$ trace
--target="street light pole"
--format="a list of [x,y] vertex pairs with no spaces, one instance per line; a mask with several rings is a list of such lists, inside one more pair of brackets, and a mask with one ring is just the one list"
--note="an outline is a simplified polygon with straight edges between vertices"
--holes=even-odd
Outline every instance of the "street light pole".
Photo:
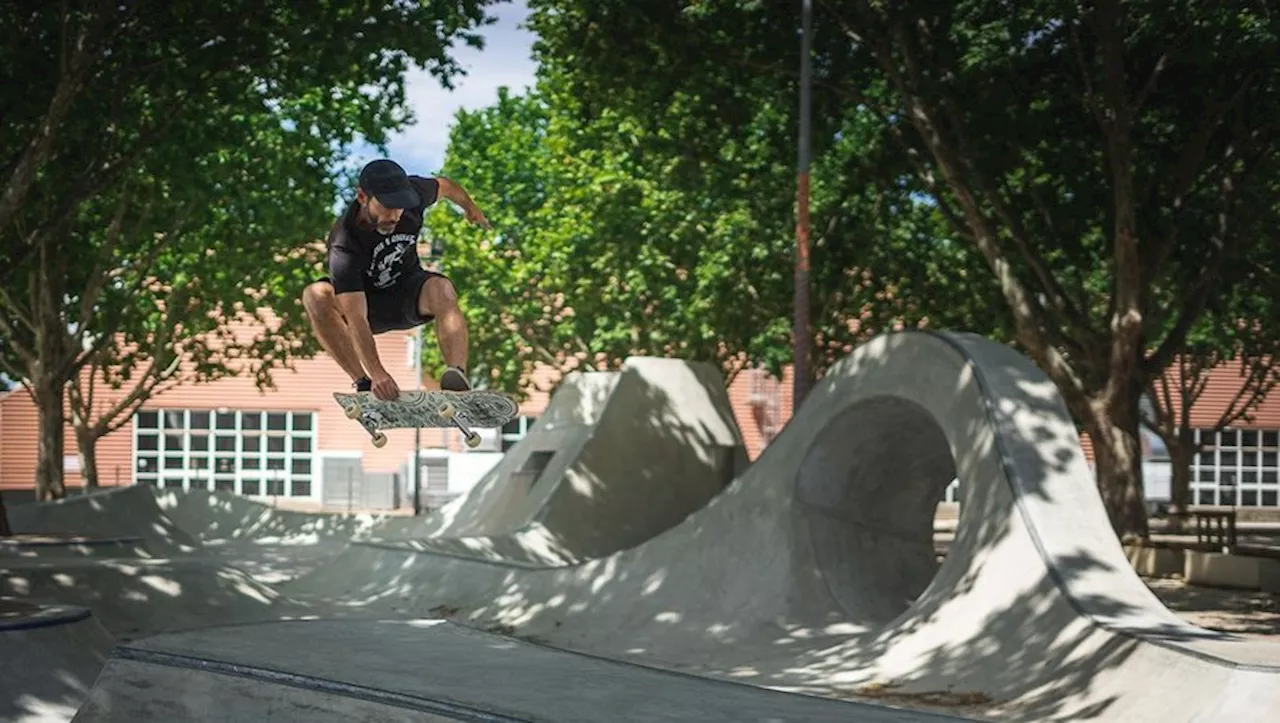
[[[421,502],[420,498],[421,490],[421,461],[420,457],[421,441],[421,425],[415,425],[413,467],[412,474],[413,496],[413,512],[415,516],[421,515]],[[422,372],[423,332],[423,325],[418,325],[416,332],[414,365],[415,381],[415,389],[422,390],[422,384],[421,376]]]
[[810,113],[812,0],[802,0],[801,68],[800,75],[800,115],[797,190],[797,216],[794,279],[794,369],[793,410],[798,409],[808,391],[809,383],[809,353],[812,346],[809,313],[809,209]]

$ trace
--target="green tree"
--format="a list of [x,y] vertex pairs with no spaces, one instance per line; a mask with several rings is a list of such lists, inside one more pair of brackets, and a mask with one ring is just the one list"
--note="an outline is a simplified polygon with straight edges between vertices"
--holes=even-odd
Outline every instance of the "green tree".
[[[486,239],[453,214],[432,215],[429,230],[445,248],[444,269],[458,285],[471,326],[472,368],[489,371],[487,383],[515,391],[525,384],[535,364],[615,368],[629,354],[671,355],[717,362],[732,374],[742,363],[764,365],[778,374],[790,358],[791,266],[783,262],[794,239],[790,220],[792,169],[780,158],[791,137],[791,113],[778,103],[762,104],[747,122],[749,140],[722,135],[704,160],[664,141],[661,133],[603,108],[593,117],[562,86],[555,70],[545,70],[535,91],[519,98],[503,92],[494,106],[457,115],[442,173],[467,185],[499,230],[498,238]],[[978,258],[950,237],[936,209],[911,198],[910,190],[879,182],[878,167],[869,157],[868,116],[854,115],[833,124],[842,136],[815,163],[820,170],[813,188],[816,260],[812,297],[819,342],[813,351],[821,369],[862,338],[896,323],[919,324],[931,321],[915,298],[947,299],[943,316],[950,319],[979,317],[970,299],[950,296],[952,274]],[[427,350],[428,368],[442,364],[433,348]]]
[[[241,117],[249,130],[240,146],[192,159],[190,175],[177,179],[139,178],[136,185],[125,184],[118,191],[122,209],[144,198],[149,215],[128,228],[91,219],[88,247],[125,250],[134,257],[109,260],[109,280],[97,297],[94,327],[87,333],[83,369],[70,380],[68,401],[86,486],[97,486],[96,441],[128,422],[135,410],[155,394],[183,383],[205,382],[232,375],[251,374],[260,388],[273,387],[272,372],[300,356],[310,356],[319,349],[299,304],[298,290],[316,276],[321,264],[320,242],[299,247],[300,229],[322,229],[331,217],[321,200],[333,197],[328,175],[310,170],[310,163],[323,156],[321,139],[297,144],[271,110]],[[291,189],[243,182],[257,173],[291,180]],[[115,229],[111,239],[93,239],[94,228]],[[161,219],[170,222],[166,232],[157,235],[151,230]],[[116,195],[108,191],[101,198],[104,202]]]
[[1275,364],[1280,355],[1280,330],[1274,322],[1280,315],[1280,245],[1257,244],[1247,263],[1234,269],[1242,277],[1227,279],[1228,287],[1188,333],[1187,341],[1164,373],[1151,380],[1147,394],[1150,401],[1142,422],[1159,435],[1169,451],[1171,470],[1171,518],[1174,528],[1180,527],[1192,501],[1190,491],[1192,461],[1206,446],[1196,441],[1191,412],[1209,386],[1212,371],[1226,367],[1238,370],[1228,402],[1212,423],[1200,426],[1202,437],[1211,437],[1240,421],[1252,421],[1259,405],[1280,385],[1280,367]]
[[[814,118],[851,107],[877,115],[883,138],[897,142],[897,165],[910,168],[900,182],[928,193],[958,239],[979,255],[988,272],[957,277],[978,299],[996,289],[1013,323],[1017,344],[1049,374],[1095,445],[1100,489],[1116,532],[1146,536],[1138,439],[1140,399],[1150,380],[1168,365],[1205,309],[1220,292],[1222,271],[1241,260],[1244,241],[1276,244],[1276,204],[1268,197],[1278,168],[1270,133],[1278,109],[1276,17],[1262,2],[1221,4],[1133,2],[1035,2],[1012,5],[986,0],[887,3],[831,0],[815,3]],[[541,58],[554,59],[585,108],[608,108],[698,153],[701,128],[714,126],[741,136],[762,84],[795,98],[799,13],[791,4],[726,2],[642,3],[533,0]],[[829,137],[830,128],[814,127],[815,140]]]
[[[149,5],[88,0],[42,6],[10,3],[0,8],[0,20],[10,31],[0,43],[6,132],[0,139],[0,253],[7,270],[0,291],[0,331],[6,336],[5,370],[28,386],[41,413],[37,492],[41,500],[62,496],[64,390],[115,331],[154,342],[156,314],[126,310],[128,300],[112,301],[113,293],[150,293],[149,273],[169,289],[202,273],[179,260],[201,258],[183,243],[202,241],[225,262],[255,269],[242,275],[245,284],[279,295],[286,273],[269,267],[280,249],[307,243],[325,232],[322,214],[331,208],[336,188],[334,166],[355,139],[384,143],[387,132],[408,121],[402,79],[410,64],[422,64],[445,85],[460,71],[447,52],[455,41],[479,44],[470,28],[485,21],[482,0],[424,4],[379,2],[287,4],[223,0]],[[203,277],[197,293],[224,294],[237,276],[230,272],[222,282]],[[281,315],[301,313],[285,302]],[[241,234],[239,238],[216,235],[218,229]],[[230,223],[218,213],[244,215]]]

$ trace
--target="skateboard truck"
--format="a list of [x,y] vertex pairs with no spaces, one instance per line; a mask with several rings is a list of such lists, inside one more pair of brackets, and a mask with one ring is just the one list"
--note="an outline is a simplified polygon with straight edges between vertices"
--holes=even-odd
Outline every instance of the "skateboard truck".
[[377,429],[375,425],[368,418],[363,412],[359,405],[354,405],[345,410],[345,414],[349,419],[357,420],[370,434],[372,438],[372,442],[375,447],[380,448],[386,444],[387,440],[385,433]]
[[445,402],[438,411],[441,417],[452,423],[455,426],[464,434],[466,443],[469,448],[475,448],[480,444],[481,438],[479,434],[472,430],[458,417],[456,408],[449,402]]

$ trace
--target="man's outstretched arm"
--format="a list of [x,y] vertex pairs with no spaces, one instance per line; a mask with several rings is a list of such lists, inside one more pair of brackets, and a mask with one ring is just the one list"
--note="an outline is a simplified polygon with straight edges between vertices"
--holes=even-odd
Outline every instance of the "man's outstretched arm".
[[485,228],[491,228],[490,224],[473,200],[462,186],[456,182],[441,176],[435,176],[439,186],[438,197],[450,200],[462,208],[468,221],[475,223]]
[[352,338],[353,345],[371,379],[371,390],[378,399],[391,400],[399,397],[399,389],[397,384],[382,364],[378,355],[375,341],[367,317],[367,296],[362,290],[336,294],[338,305],[346,319]]

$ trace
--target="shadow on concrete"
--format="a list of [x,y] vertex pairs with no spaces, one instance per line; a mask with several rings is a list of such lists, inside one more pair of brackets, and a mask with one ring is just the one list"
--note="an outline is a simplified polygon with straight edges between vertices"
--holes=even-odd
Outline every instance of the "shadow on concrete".
[[[89,559],[41,568],[43,560],[8,563],[30,588],[102,609],[104,625],[129,630],[129,615],[110,621],[111,608],[140,595],[137,609],[153,629],[201,628],[216,622],[305,615],[335,619],[437,617],[542,644],[682,672],[831,698],[864,698],[985,718],[1153,721],[1253,718],[1280,705],[1277,645],[1187,625],[1164,607],[1133,571],[1109,525],[1074,426],[1053,386],[1031,362],[1006,347],[968,335],[908,333],[877,337],[832,369],[758,460],[699,504],[678,509],[649,535],[620,536],[621,550],[594,559],[546,564],[499,548],[442,553],[438,537],[424,543],[402,520],[363,529],[351,545],[334,533],[336,556],[271,588],[252,586],[201,551],[181,561],[103,561]],[[627,505],[682,503],[653,488],[679,490],[684,480],[662,477],[671,464],[659,451],[708,444],[718,432],[681,422],[688,398],[650,391],[608,423],[593,427],[603,444],[581,486],[560,527],[600,531],[625,522],[601,512],[613,471],[628,470]],[[953,478],[960,479],[960,514],[955,538],[940,565],[932,553],[932,511]],[[201,602],[207,612],[179,618],[177,601]],[[146,526],[163,543],[174,523]],[[114,570],[112,581],[91,579],[90,568]],[[505,521],[517,530],[534,529],[515,515]],[[512,534],[512,551],[533,549]],[[236,645],[254,645],[249,628]],[[208,606],[224,596],[238,603]]]
[[[1215,693],[1199,689],[1205,675],[1231,681],[1242,666],[1256,666],[1272,677],[1278,649],[1189,625],[1169,612],[1132,571],[1106,518],[1074,426],[1052,384],[1024,356],[973,336],[912,333],[877,338],[830,372],[760,459],[704,509],[644,544],[601,559],[559,569],[533,569],[370,545],[354,545],[318,577],[282,588],[299,597],[340,600],[340,609],[382,614],[435,614],[553,645],[798,691],[841,697],[882,695],[884,689],[917,701],[951,700],[971,715],[1044,719],[1106,718],[1139,720],[1162,706],[1185,715],[1230,707]],[[957,537],[941,567],[932,556],[932,511],[953,477],[961,479],[961,510]]]

